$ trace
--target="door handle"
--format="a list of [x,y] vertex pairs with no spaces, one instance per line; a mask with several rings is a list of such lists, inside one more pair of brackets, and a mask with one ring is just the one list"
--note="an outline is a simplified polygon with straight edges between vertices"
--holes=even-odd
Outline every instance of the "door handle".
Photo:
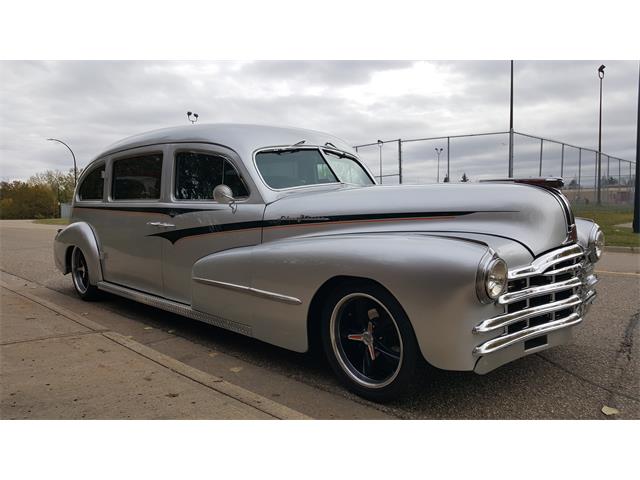
[[147,225],[161,228],[170,227],[175,227],[175,225],[173,224],[162,222],[147,222]]

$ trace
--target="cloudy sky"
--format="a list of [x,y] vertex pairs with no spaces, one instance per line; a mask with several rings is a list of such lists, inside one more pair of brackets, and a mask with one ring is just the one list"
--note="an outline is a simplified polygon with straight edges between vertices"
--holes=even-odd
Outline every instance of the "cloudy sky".
[[[327,131],[345,139],[353,145],[395,138],[406,139],[508,130],[509,96],[509,61],[268,61],[246,62],[33,61],[0,63],[0,179],[24,179],[44,169],[69,169],[71,157],[63,146],[44,140],[54,136],[71,144],[82,167],[108,144],[130,135],[152,129],[186,124],[186,110],[198,112],[202,123],[230,122],[287,125]],[[515,61],[515,130],[591,148],[597,148],[598,96],[597,66],[607,64],[604,87],[603,152],[632,161],[635,157],[638,68],[637,61]],[[453,180],[466,171],[473,179],[506,174],[507,136],[452,141],[450,155]],[[446,140],[404,144],[405,178],[415,183],[436,181],[435,147],[446,147]],[[540,142],[518,137],[515,150],[516,175],[537,175]],[[543,174],[559,174],[560,147],[545,144]],[[384,145],[384,174],[396,173],[397,144]],[[364,160],[377,172],[378,148],[361,149]],[[577,152],[566,150],[567,176],[572,176],[577,165]],[[594,160],[586,154],[582,161],[585,166]]]

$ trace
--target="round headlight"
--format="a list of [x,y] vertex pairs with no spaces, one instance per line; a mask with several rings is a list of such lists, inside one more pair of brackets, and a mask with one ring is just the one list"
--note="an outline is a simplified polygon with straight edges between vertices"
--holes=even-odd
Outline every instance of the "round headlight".
[[604,250],[605,242],[604,234],[600,228],[595,224],[590,236],[589,243],[590,258],[592,262],[597,262],[601,257]]
[[505,261],[494,255],[486,255],[481,262],[479,267],[477,287],[478,298],[485,303],[489,303],[495,300],[507,290],[508,270]]
[[490,264],[486,280],[486,290],[487,294],[491,299],[495,300],[506,290],[507,284],[507,265],[502,259],[496,258]]

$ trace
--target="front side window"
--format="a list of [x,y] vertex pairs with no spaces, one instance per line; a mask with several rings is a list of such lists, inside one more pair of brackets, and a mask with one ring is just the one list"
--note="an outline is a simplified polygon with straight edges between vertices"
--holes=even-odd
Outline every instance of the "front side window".
[[113,162],[113,172],[112,199],[118,200],[159,199],[161,190],[162,154],[158,153],[128,158],[118,159]]
[[370,185],[374,183],[355,159],[345,154],[340,154],[324,151],[326,157],[317,149],[285,149],[260,152],[256,154],[256,165],[265,182],[272,188],[279,189],[328,183],[351,183],[361,185]]
[[104,179],[105,165],[102,164],[86,175],[78,190],[78,200],[103,200],[104,184]]
[[221,156],[197,152],[177,152],[175,159],[175,198],[179,200],[212,200],[214,187],[224,184],[230,187],[235,198],[248,197],[247,189],[235,168],[230,162]]

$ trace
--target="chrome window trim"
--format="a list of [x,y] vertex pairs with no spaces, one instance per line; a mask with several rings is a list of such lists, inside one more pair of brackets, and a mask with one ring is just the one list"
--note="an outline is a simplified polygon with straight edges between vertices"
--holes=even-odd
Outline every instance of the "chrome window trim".
[[[101,159],[91,163],[84,171],[83,171],[75,189],[73,198],[75,203],[79,203],[92,205],[104,203],[107,192],[107,164],[106,159]],[[88,176],[96,169],[101,166],[104,166],[103,186],[102,199],[79,199],[79,192],[80,188]]]
[[248,195],[235,199],[235,203],[247,203],[251,197],[252,191],[235,163],[229,156],[217,151],[209,149],[196,147],[194,148],[179,146],[181,144],[175,144],[174,148],[170,152],[171,162],[171,172],[169,198],[169,202],[182,203],[197,203],[204,204],[227,205],[222,203],[217,202],[213,199],[179,199],[175,197],[177,160],[176,155],[181,152],[192,152],[205,154],[219,157],[229,162],[236,172],[246,189]]
[[338,149],[334,149],[323,146],[315,145],[302,145],[294,146],[290,145],[284,146],[276,146],[262,147],[253,151],[252,158],[253,166],[262,183],[270,190],[274,192],[283,192],[313,187],[345,185],[347,183],[341,182],[330,182],[296,186],[292,187],[280,188],[280,189],[271,187],[264,179],[260,170],[257,165],[257,154],[269,151],[298,150],[320,150],[320,153],[326,163],[327,161],[322,150],[325,149],[336,152],[344,153],[358,163],[373,182],[371,186],[378,185],[371,173],[357,157],[350,153]]
[[[109,172],[109,179],[107,203],[136,203],[149,204],[162,203],[165,195],[164,176],[166,149],[164,148],[158,149],[156,144],[153,148],[143,147],[143,150],[139,152],[131,153],[131,151],[125,151],[120,155],[111,157],[109,160],[109,164],[108,168]],[[161,165],[160,190],[158,198],[150,199],[117,199],[113,198],[113,185],[115,180],[114,169],[114,163],[120,160],[130,159],[155,154],[159,154],[161,157]]]

